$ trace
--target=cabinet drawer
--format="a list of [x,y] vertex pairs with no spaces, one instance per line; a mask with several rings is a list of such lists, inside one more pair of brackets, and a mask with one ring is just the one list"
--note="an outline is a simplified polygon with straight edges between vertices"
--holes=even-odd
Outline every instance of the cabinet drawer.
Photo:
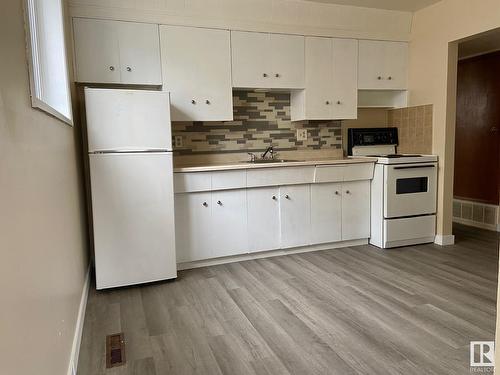
[[315,183],[336,182],[343,182],[344,170],[345,167],[341,166],[317,166],[315,170],[315,174],[314,181]]
[[344,167],[343,181],[351,181],[364,180],[373,179],[374,163],[365,163],[363,164],[357,164],[349,165]]
[[212,190],[220,190],[229,189],[246,188],[246,171],[244,170],[242,171],[228,171],[212,172]]
[[247,187],[251,187],[283,185],[304,184],[312,183],[314,180],[315,167],[311,166],[312,167],[292,167],[272,168],[268,168],[261,170],[247,170]]
[[175,193],[193,192],[202,191],[208,191],[212,189],[211,172],[198,172],[194,173],[174,173],[174,189]]

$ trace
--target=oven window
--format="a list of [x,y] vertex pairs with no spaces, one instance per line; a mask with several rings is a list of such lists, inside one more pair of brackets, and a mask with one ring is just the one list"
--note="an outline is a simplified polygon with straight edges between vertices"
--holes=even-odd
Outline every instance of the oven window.
[[424,192],[428,192],[428,177],[417,177],[413,178],[402,178],[396,180],[396,194],[407,194]]

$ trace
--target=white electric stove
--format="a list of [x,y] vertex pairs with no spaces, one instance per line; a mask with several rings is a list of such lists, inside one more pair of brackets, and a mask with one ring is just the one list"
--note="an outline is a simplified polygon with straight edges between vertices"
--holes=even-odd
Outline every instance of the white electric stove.
[[378,157],[371,186],[371,234],[370,243],[381,248],[387,248],[434,242],[435,236],[437,189],[437,156],[433,155],[403,154],[396,154],[398,142],[397,128],[370,128],[366,129],[348,129],[348,152],[350,156],[361,157]]

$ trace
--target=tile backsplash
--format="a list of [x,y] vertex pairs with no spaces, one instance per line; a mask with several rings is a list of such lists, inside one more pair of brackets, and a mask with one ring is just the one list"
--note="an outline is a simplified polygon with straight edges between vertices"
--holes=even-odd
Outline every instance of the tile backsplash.
[[[233,91],[233,105],[234,117],[233,121],[219,122],[173,122],[173,136],[182,136],[183,147],[173,147],[176,155],[187,155],[225,153],[261,152],[271,145],[278,151],[314,150],[325,149],[342,149],[341,126],[341,121],[316,121],[290,122],[290,93],[243,91]],[[296,132],[297,128],[305,128],[309,131],[307,141],[297,141]]]
[[424,105],[420,106],[388,110],[388,126],[393,126],[398,128],[399,142],[398,153],[411,153],[432,154],[432,149],[433,105]]

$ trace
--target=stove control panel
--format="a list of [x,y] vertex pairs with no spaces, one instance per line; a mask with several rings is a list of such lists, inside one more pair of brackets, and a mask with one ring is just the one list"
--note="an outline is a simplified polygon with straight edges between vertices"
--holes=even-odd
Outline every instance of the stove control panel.
[[389,127],[385,128],[348,128],[348,155],[352,156],[352,148],[356,146],[367,146],[390,145],[398,145],[398,135],[397,128],[393,127]]

